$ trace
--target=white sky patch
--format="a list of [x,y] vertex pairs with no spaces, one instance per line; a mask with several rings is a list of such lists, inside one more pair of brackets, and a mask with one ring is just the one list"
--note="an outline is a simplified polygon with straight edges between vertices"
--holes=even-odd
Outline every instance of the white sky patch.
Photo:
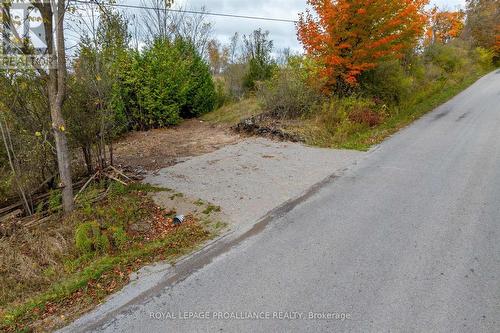
[[[209,12],[275,18],[291,20],[297,20],[299,13],[304,12],[306,8],[306,0],[253,0],[249,1],[233,0],[220,0],[216,1],[202,0],[174,0],[174,7],[182,7],[188,9],[198,10],[203,7]],[[247,35],[259,28],[270,32],[270,38],[274,41],[275,52],[285,48],[289,48],[295,52],[301,52],[302,48],[297,39],[295,24],[288,22],[278,22],[226,17],[210,16],[206,18],[213,24],[214,37],[224,43],[229,43],[230,38],[236,32],[240,35]],[[431,4],[436,5],[443,9],[454,10],[465,7],[465,0],[432,0]],[[149,0],[118,0],[117,4],[138,5],[147,4]],[[136,14],[141,17],[140,10],[120,8],[120,10],[129,15]],[[69,45],[76,42],[75,36],[71,36]]]
[[[209,1],[205,0],[179,0],[175,4],[194,9],[199,9],[203,6],[210,12],[226,13],[242,15],[247,15],[296,20],[299,13],[304,11],[306,7],[306,0],[253,0],[251,1],[231,0]],[[283,49],[288,47],[295,51],[301,51],[302,49],[297,39],[295,27],[293,23],[275,22],[229,18],[210,17],[210,21],[214,24],[215,37],[226,43],[232,35],[237,32],[241,35],[250,33],[256,29],[261,28],[270,32],[270,36],[277,50]],[[431,3],[445,9],[456,9],[465,7],[465,0],[433,0]]]

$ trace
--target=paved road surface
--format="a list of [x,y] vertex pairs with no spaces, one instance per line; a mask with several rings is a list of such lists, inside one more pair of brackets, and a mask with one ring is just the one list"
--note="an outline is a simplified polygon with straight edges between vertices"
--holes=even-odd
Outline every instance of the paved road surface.
[[[331,179],[301,200],[290,204],[296,207],[276,219],[266,219],[253,233],[222,253],[194,264],[199,267],[171,286],[167,280],[147,297],[83,328],[89,331],[116,332],[323,332],[341,331],[364,332],[500,332],[500,71],[486,76],[466,91],[384,143],[358,164],[335,179]],[[253,315],[263,317],[269,314],[272,318],[262,320],[152,319],[151,314],[158,316],[179,316],[179,311],[192,311],[227,312],[235,316]],[[291,320],[272,319],[273,313],[279,311],[302,312],[306,318]],[[327,319],[308,320],[309,312],[345,314],[347,320]]]

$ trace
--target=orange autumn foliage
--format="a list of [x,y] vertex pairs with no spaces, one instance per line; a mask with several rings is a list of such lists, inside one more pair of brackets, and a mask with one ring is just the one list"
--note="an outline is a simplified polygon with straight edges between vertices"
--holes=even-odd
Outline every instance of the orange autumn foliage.
[[498,24],[496,28],[496,37],[494,48],[494,50],[498,57],[499,55],[500,57],[500,24]]
[[464,28],[465,13],[462,11],[440,11],[436,6],[429,12],[429,23],[426,34],[426,43],[429,44],[440,43],[445,44],[455,38],[459,37]]
[[300,15],[300,19],[297,25],[298,38],[303,45],[308,55],[315,59],[321,68],[320,75],[330,89],[339,83],[354,87],[357,83],[359,75],[365,71],[375,68],[383,61],[389,58],[400,58],[409,50],[414,48],[423,34],[427,20],[425,9],[428,0],[308,0],[308,4],[312,7],[314,14],[309,11]]

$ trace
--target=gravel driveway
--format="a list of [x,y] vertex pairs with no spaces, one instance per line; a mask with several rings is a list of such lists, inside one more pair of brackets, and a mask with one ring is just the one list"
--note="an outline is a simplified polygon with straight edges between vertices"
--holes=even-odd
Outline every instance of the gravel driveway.
[[355,151],[312,148],[300,144],[284,142],[277,142],[261,138],[251,138],[236,144],[226,146],[214,152],[192,158],[180,164],[162,169],[146,178],[147,182],[179,191],[192,198],[199,198],[221,206],[223,211],[231,218],[231,222],[238,226],[252,224],[272,209],[289,200],[298,197],[309,188],[332,174],[336,174],[347,168],[361,158],[365,154]]

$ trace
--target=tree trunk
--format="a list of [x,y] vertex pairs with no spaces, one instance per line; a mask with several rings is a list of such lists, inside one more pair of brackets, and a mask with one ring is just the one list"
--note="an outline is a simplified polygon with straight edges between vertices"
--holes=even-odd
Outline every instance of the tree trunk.
[[[55,138],[58,167],[61,182],[62,192],[63,208],[65,212],[69,212],[73,210],[73,194],[71,172],[70,166],[71,162],[71,157],[66,136],[66,125],[62,113],[62,109],[65,97],[66,89],[66,56],[64,34],[64,19],[66,8],[66,0],[53,0],[49,1],[31,0],[31,4],[40,11],[41,16],[45,32],[45,39],[47,50],[46,54],[49,58],[48,65],[48,74],[43,66],[34,63],[35,67],[41,76],[47,77],[47,91],[49,102],[53,133]],[[4,6],[1,14],[4,22],[9,21],[11,27],[13,24],[9,11],[11,6]],[[32,55],[29,49],[22,50],[28,55]],[[12,32],[16,35],[16,30],[12,28]]]
[[113,142],[111,138],[109,145],[110,161],[110,165],[113,166],[114,166],[114,157]]
[[71,212],[73,209],[73,194],[71,172],[70,165],[71,159],[68,147],[67,140],[65,133],[65,123],[61,115],[61,107],[56,103],[55,105],[51,105],[51,114],[56,147],[58,166],[61,184],[59,184],[62,189],[62,199],[64,212]]
[[94,172],[93,171],[92,154],[90,145],[83,145],[82,148],[84,158],[86,166],[87,166],[87,171],[88,175],[90,175]]
[[[66,86],[66,57],[64,35],[64,28],[65,0],[59,0],[51,3],[37,2],[33,3],[39,10],[43,19],[45,31],[45,36],[49,58],[48,92],[53,133],[55,139],[58,167],[61,184],[63,209],[65,213],[73,211],[73,191],[70,165],[71,159],[66,134],[66,125],[62,113],[62,108],[65,96]],[[55,26],[55,44],[53,39],[54,24]]]

